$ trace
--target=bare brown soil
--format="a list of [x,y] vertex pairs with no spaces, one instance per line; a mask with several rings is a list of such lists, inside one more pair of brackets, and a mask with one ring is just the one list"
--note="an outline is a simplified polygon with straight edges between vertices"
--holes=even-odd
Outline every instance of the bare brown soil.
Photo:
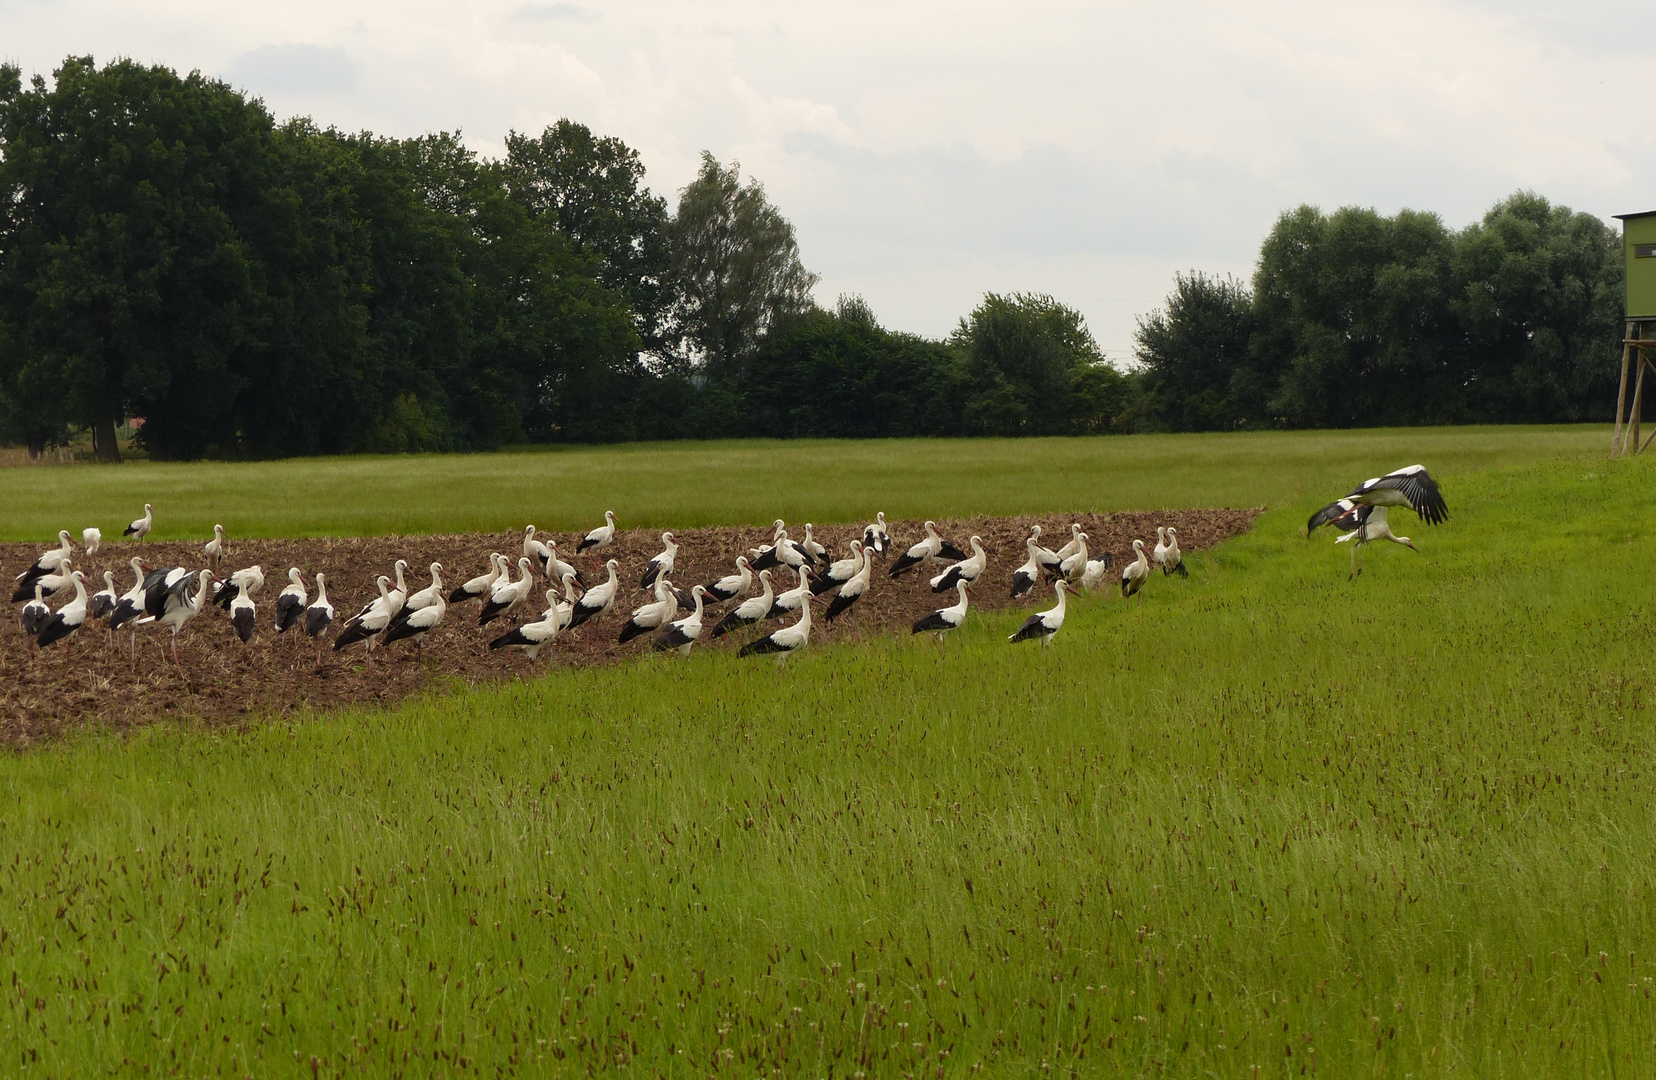
[[[90,624],[71,640],[34,652],[13,611],[0,635],[0,742],[18,747],[90,722],[118,729],[173,715],[229,724],[254,716],[363,704],[389,704],[456,679],[468,685],[531,676],[553,665],[608,665],[649,649],[651,635],[618,646],[615,637],[631,609],[651,598],[637,586],[643,567],[661,548],[658,532],[624,531],[602,555],[620,560],[623,589],[612,612],[559,640],[533,663],[515,650],[489,651],[487,642],[513,625],[500,619],[479,630],[477,603],[453,606],[420,654],[402,642],[378,651],[371,668],[361,644],[336,653],[330,643],[340,624],[377,593],[373,580],[399,558],[408,559],[410,592],[428,585],[427,566],[441,561],[448,589],[483,571],[491,550],[518,558],[523,536],[491,534],[296,540],[233,540],[222,574],[257,562],[268,581],[257,597],[259,630],[248,644],[241,643],[217,608],[189,622],[179,636],[180,668],[171,662],[169,630],[157,627],[137,631],[135,658],[129,655],[133,635]],[[1119,574],[1135,537],[1154,543],[1156,525],[1175,526],[1185,553],[1200,551],[1248,529],[1258,510],[1223,510],[944,520],[938,531],[967,551],[969,536],[980,535],[990,559],[985,577],[973,590],[973,605],[988,610],[1008,609],[1010,575],[1026,559],[1025,539],[1032,524],[1041,524],[1050,547],[1067,542],[1071,520],[1088,532],[1091,552],[1111,551]],[[941,568],[919,568],[895,580],[877,568],[869,594],[834,624],[813,623],[812,643],[878,633],[907,633],[916,618],[955,599],[931,593],[926,579]],[[274,603],[290,566],[326,574],[337,620],[321,648],[296,630],[277,636],[272,625]],[[768,528],[711,528],[680,531],[676,580],[684,587],[732,572],[734,557],[770,539]],[[118,594],[132,585],[128,559],[139,553],[152,566],[201,566],[201,544],[115,542],[76,564],[101,589],[104,569],[115,570]],[[0,567],[5,583],[31,563],[45,545],[0,544]],[[555,534],[561,556],[579,566],[590,585],[603,577],[598,560],[572,555],[578,536]],[[815,535],[839,559],[862,526],[822,527]],[[901,521],[888,525],[898,553],[924,535],[919,522]],[[730,649],[782,624],[776,621],[696,647]],[[534,619],[543,607],[539,591],[524,613]],[[1042,588],[1034,603],[1050,607],[1050,593]]]

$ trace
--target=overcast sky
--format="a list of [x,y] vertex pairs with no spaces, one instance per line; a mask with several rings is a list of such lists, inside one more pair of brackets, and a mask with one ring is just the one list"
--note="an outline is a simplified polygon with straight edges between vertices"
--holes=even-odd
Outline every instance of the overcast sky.
[[1181,269],[1250,274],[1259,241],[1282,210],[1301,203],[1430,209],[1458,228],[1519,187],[1601,216],[1656,207],[1656,134],[1643,67],[1656,29],[1656,5],[1464,2],[1100,3],[856,3],[367,2],[360,0],[242,4],[177,0],[0,0],[0,56],[47,75],[68,53],[136,59],[215,74],[263,99],[279,118],[306,113],[322,124],[399,136],[457,128],[480,153],[498,155],[507,129],[531,132],[567,115],[640,150],[655,190],[670,197],[693,176],[701,149],[740,163],[796,225],[804,263],[822,276],[819,299],[861,292],[887,327],[941,336],[987,291],[1046,291],[1082,310],[1108,356],[1128,355],[1135,316],[1156,307]]

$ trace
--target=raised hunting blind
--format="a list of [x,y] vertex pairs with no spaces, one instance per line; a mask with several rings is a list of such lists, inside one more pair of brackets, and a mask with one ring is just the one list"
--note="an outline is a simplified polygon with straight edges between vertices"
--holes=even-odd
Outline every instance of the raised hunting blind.
[[[1651,440],[1641,441],[1642,388],[1647,368],[1656,374],[1656,360],[1651,359],[1649,350],[1656,350],[1656,211],[1615,216],[1623,223],[1625,314],[1622,361],[1615,433],[1612,448],[1612,457],[1642,452]],[[1630,365],[1635,367],[1633,399],[1629,410],[1627,399]]]

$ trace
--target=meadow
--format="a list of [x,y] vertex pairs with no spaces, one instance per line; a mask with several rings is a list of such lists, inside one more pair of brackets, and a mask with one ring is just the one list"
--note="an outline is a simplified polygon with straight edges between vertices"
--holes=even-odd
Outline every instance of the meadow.
[[[710,654],[551,674],[529,683],[229,730],[159,723],[124,737],[91,732],[0,761],[0,954],[4,1067],[10,1075],[690,1075],[1639,1076],[1656,1069],[1656,864],[1650,793],[1652,640],[1641,602],[1656,547],[1647,512],[1656,463],[1606,460],[1598,428],[1200,438],[1070,447],[1087,506],[1268,503],[1253,532],[1192,559],[1189,581],[1153,579],[1142,604],[1098,597],[1078,606],[1051,651],[1007,646],[1014,612],[974,619],[949,642],[886,639],[819,649],[779,665]],[[1423,550],[1373,549],[1363,578],[1346,581],[1346,549],[1302,534],[1308,512],[1357,480],[1420,459],[1441,479],[1453,516],[1439,529],[1393,515]],[[931,472],[935,512],[1058,510],[1065,487],[997,460],[1005,444],[938,444]],[[687,491],[661,480],[660,503],[743,520],[764,492]],[[684,451],[660,447],[580,452],[588,495],[625,497],[592,479],[606,454],[651,463]],[[791,491],[820,520],[866,489],[828,484]],[[880,447],[824,444],[816,460],[833,472]],[[1165,485],[1120,467],[1161,458]],[[883,498],[894,513],[927,494],[917,486]],[[34,469],[85,486],[79,470]]]

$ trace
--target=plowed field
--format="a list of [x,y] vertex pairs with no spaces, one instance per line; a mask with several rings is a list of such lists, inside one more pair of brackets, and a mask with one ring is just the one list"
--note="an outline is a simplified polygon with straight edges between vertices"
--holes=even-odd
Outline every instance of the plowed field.
[[[19,746],[87,722],[118,728],[176,715],[229,724],[249,717],[356,704],[391,704],[428,687],[527,677],[553,666],[614,664],[649,649],[649,636],[618,646],[615,636],[631,609],[651,597],[637,586],[644,565],[660,548],[659,533],[623,530],[603,553],[621,563],[623,589],[612,612],[566,636],[532,663],[515,650],[490,651],[485,644],[512,624],[499,620],[478,629],[476,603],[454,606],[420,653],[398,642],[368,665],[362,645],[336,653],[330,641],[340,624],[375,594],[374,578],[402,557],[414,568],[407,579],[410,592],[428,585],[427,565],[441,561],[449,588],[483,571],[490,551],[521,555],[521,533],[294,540],[232,540],[222,573],[259,563],[268,581],[258,596],[259,630],[248,644],[241,643],[217,608],[187,624],[178,639],[181,667],[172,664],[166,628],[139,629],[135,640],[125,628],[113,635],[92,623],[71,639],[35,653],[13,614],[0,636],[0,741]],[[1040,524],[1051,547],[1067,541],[1072,520],[1088,533],[1091,552],[1112,552],[1119,572],[1136,537],[1154,543],[1156,525],[1174,525],[1187,556],[1246,530],[1259,510],[1222,510],[941,520],[938,531],[965,549],[970,535],[980,536],[989,555],[989,568],[971,597],[976,608],[994,611],[1014,606],[1007,593],[1011,574],[1026,559],[1025,539],[1032,524]],[[933,595],[925,582],[940,566],[891,579],[878,568],[869,594],[835,624],[814,623],[812,643],[907,631],[914,619],[955,599]],[[272,627],[272,609],[290,566],[325,574],[337,621],[320,646],[295,631],[279,637]],[[731,573],[735,556],[770,539],[765,528],[709,528],[675,532],[680,546],[675,580],[683,587]],[[201,544],[107,543],[95,557],[74,562],[101,589],[103,570],[114,570],[118,594],[133,584],[127,560],[138,553],[152,566],[200,566]],[[0,571],[14,576],[35,559],[43,545],[0,544]],[[597,560],[572,555],[578,536],[554,533],[562,556],[580,567],[589,584],[602,577]],[[814,534],[839,559],[862,526],[825,526]],[[920,522],[890,522],[893,546],[899,551],[924,535]],[[730,649],[781,624],[768,623],[697,647]],[[543,607],[539,591],[524,613],[533,619]],[[1194,580],[1173,580],[1165,588],[1199,588]],[[1050,607],[1050,594],[1042,590],[1035,603]]]

